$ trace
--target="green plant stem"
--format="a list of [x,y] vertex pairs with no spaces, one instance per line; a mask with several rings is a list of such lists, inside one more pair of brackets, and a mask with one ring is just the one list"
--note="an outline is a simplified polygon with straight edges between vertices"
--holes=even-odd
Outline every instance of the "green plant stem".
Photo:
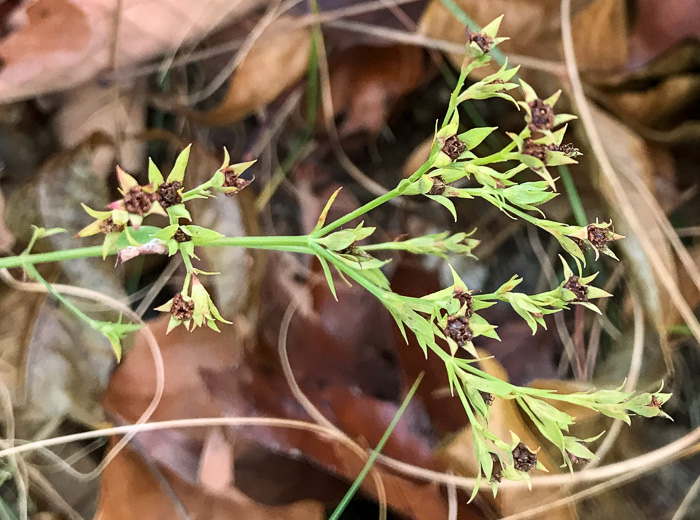
[[[278,237],[256,236],[245,236],[243,237],[224,237],[208,243],[206,247],[242,247],[254,249],[277,250],[313,254],[313,251],[309,245],[309,238],[305,236],[284,236]],[[102,246],[92,246],[51,252],[15,256],[11,257],[0,258],[0,268],[13,268],[83,258],[102,257]],[[116,254],[116,249],[109,252],[108,256]]]
[[38,271],[33,265],[26,264],[25,267],[29,276],[39,281],[48,290],[46,291],[55,298],[69,310],[79,319],[83,321],[95,330],[99,330],[94,320],[88,316],[60,293],[53,288],[52,284],[47,281]]
[[328,520],[338,520],[366,477],[397,424],[401,418],[417,389],[425,373],[421,373],[412,386],[393,418],[376,447],[372,452],[362,470]]
[[33,265],[81,258],[98,257],[102,257],[102,246],[92,246],[52,252],[31,254],[0,258],[0,268],[11,268],[20,267],[24,265]]
[[396,197],[401,196],[408,186],[428,171],[430,168],[435,154],[431,152],[431,157],[415,172],[407,179],[402,180],[397,187],[389,191],[383,195],[372,200],[359,208],[327,225],[318,231],[311,235],[317,237],[323,236],[337,228],[363,215]]
[[314,236],[320,237],[349,222],[361,216],[379,206],[402,194],[402,190],[397,187],[380,196],[351,212],[327,225],[320,230],[314,233]]
[[573,178],[569,169],[566,165],[560,165],[558,169],[563,184],[571,205],[575,220],[578,226],[584,227],[588,224],[588,220],[582,202],[575,185]]

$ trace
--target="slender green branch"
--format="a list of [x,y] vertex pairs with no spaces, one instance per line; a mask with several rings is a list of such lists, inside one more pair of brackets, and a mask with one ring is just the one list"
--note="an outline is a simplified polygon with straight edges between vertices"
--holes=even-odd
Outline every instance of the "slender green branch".
[[[215,240],[206,245],[210,247],[241,247],[253,249],[276,250],[312,254],[313,252],[308,244],[308,236],[286,236],[278,237],[256,236],[245,236],[243,237],[227,237]],[[81,258],[102,257],[102,246],[91,246],[57,251],[0,258],[0,268],[12,268],[45,263],[58,262]],[[117,253],[116,249],[108,252],[108,257]]]
[[380,196],[351,212],[327,225],[313,235],[316,236],[322,236],[355,219],[365,214],[379,206],[401,195],[402,191],[397,187]]
[[79,258],[102,257],[102,246],[92,246],[44,253],[40,253],[16,256],[0,258],[0,268],[11,268],[20,267],[24,265],[32,265],[77,259]]

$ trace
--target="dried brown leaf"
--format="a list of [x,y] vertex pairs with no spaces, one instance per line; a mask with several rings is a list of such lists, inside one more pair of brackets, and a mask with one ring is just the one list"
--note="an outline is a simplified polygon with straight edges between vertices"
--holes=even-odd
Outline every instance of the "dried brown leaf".
[[299,80],[307,69],[311,40],[309,29],[296,26],[293,17],[280,17],[269,25],[256,41],[243,61],[234,73],[228,86],[227,94],[219,105],[212,110],[201,115],[197,119],[203,124],[211,126],[220,126],[235,123],[273,100]]
[[[161,483],[154,475],[151,468],[133,451],[127,447],[107,467],[102,476],[99,508],[95,518],[99,520],[121,520],[129,518],[142,518],[152,520],[169,520],[180,517],[171,496],[163,490]],[[222,491],[212,493],[196,484],[181,480],[177,475],[166,471],[165,475],[171,488],[191,517],[212,520],[227,520],[233,518],[244,518],[248,520],[268,520],[272,518],[283,520],[320,520],[325,517],[323,505],[316,501],[306,500],[283,506],[269,506],[257,503],[235,488],[229,487]]]
[[668,0],[661,2],[654,0],[637,0],[636,5],[635,25],[630,40],[630,68],[637,68],[650,62],[663,53],[684,40],[693,38],[700,39],[700,25],[698,21],[700,17],[700,4],[695,0]]
[[142,133],[145,127],[147,98],[145,82],[139,81],[129,85],[111,88],[104,88],[91,84],[72,89],[62,94],[58,111],[54,119],[55,130],[63,148],[73,148],[95,133],[101,133],[109,137],[115,144],[114,148],[104,148],[95,151],[92,159],[94,172],[101,177],[113,175],[116,161],[126,171],[136,171],[143,163],[145,142],[131,137]]
[[333,111],[327,110],[323,113],[334,119],[343,117],[337,131],[341,137],[364,133],[374,136],[378,135],[388,119],[392,109],[399,100],[418,86],[425,75],[425,68],[422,49],[414,46],[400,45],[392,45],[383,47],[356,46],[346,50],[332,60],[330,66],[330,83]]
[[[598,130],[601,134],[603,145],[613,167],[618,173],[625,192],[632,203],[636,217],[645,231],[646,238],[650,240],[661,259],[668,276],[677,284],[678,280],[675,259],[665,233],[654,216],[656,211],[649,204],[658,204],[655,199],[650,200],[642,195],[643,188],[655,194],[655,161],[643,139],[608,114],[591,106]],[[627,236],[626,240],[620,242],[620,246],[626,253],[631,271],[644,295],[643,301],[648,315],[654,320],[657,330],[663,335],[668,328],[679,322],[680,316],[659,279],[654,276],[653,271],[637,239],[629,230],[629,224],[618,218],[615,222],[617,231]],[[600,192],[614,204],[615,197],[605,178],[601,178]]]
[[[172,51],[190,41],[198,39],[233,19],[244,15],[263,2],[258,0],[190,2],[185,0],[125,0],[117,4],[110,0],[39,0],[24,2],[14,14],[14,29],[0,44],[0,56],[4,62],[0,72],[0,98],[3,102],[68,89],[92,79],[102,71],[115,67],[123,67],[150,59],[162,53]],[[119,23],[115,23],[115,8],[118,4],[122,6]]]

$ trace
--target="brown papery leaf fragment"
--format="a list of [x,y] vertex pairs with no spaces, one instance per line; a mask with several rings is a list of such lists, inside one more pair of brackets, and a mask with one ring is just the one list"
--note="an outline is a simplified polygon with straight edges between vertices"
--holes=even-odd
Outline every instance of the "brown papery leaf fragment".
[[[150,59],[162,53],[176,49],[191,40],[196,40],[235,18],[243,16],[262,3],[262,0],[244,0],[233,2],[226,0],[210,0],[206,2],[191,2],[187,0],[124,0],[118,4],[110,0],[39,0],[25,3],[14,14],[16,28],[0,44],[0,56],[5,64],[0,71],[0,100],[4,102],[67,89],[92,79],[100,73],[113,67],[118,69]],[[121,16],[115,36],[115,7],[121,4]]]
[[378,135],[386,123],[393,108],[400,99],[418,86],[425,75],[425,68],[422,50],[418,47],[405,45],[394,45],[383,47],[375,47],[361,45],[348,49],[332,60],[330,68],[330,82],[333,110],[323,112],[328,117],[345,116],[337,129],[340,136],[345,137],[365,132],[371,136]]
[[[179,518],[178,511],[175,507],[172,496],[165,492],[149,466],[131,448],[126,448],[107,466],[102,476],[99,508],[95,518],[99,520],[122,520],[132,518],[140,518],[152,520],[167,520]],[[321,520],[324,516],[324,508],[321,503],[309,500],[301,501],[285,506],[267,506],[254,501],[235,488],[230,487],[216,493],[211,493],[206,489],[182,480],[168,470],[164,472],[170,486],[192,518],[212,520],[228,520],[232,518],[244,518],[248,520],[268,520],[272,518],[283,520]]]
[[243,61],[232,75],[226,95],[220,104],[212,110],[195,117],[202,124],[210,126],[220,126],[235,123],[272,101],[301,78],[307,69],[311,40],[309,29],[296,26],[293,17],[279,17],[265,30],[255,42]]

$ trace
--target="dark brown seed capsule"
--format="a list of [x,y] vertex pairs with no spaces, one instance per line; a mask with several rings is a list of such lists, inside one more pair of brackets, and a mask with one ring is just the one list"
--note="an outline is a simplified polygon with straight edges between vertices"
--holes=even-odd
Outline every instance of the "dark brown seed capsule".
[[191,241],[191,236],[186,233],[181,229],[183,228],[178,228],[175,233],[174,232],[173,238],[176,242],[181,243]]
[[473,306],[473,299],[472,295],[468,292],[464,291],[460,289],[456,289],[454,293],[454,297],[458,300],[460,304],[460,308],[466,306],[466,312],[465,314],[466,318],[470,318],[473,314],[474,311]]
[[469,326],[469,320],[464,316],[449,316],[447,319],[447,324],[445,330],[446,335],[455,341],[460,348],[473,339],[473,333]]
[[163,182],[158,188],[157,192],[158,200],[164,209],[180,203],[182,202],[182,197],[179,191],[182,187],[182,183],[177,181],[171,182],[173,183]]
[[569,459],[572,464],[582,464],[590,462],[590,459],[585,458],[574,455],[570,452],[566,450],[566,453]]
[[253,182],[254,178],[250,179],[242,179],[235,171],[234,167],[229,167],[223,170],[224,176],[224,180],[223,187],[228,188],[233,187],[237,189],[235,191],[226,193],[228,196],[232,196],[242,190]]
[[656,396],[652,395],[650,403],[647,406],[651,407],[660,408],[663,404],[661,400]]
[[480,48],[482,52],[487,53],[490,49],[493,43],[493,39],[489,36],[482,33],[473,33],[467,29],[467,36],[469,43],[475,43]]
[[191,318],[193,313],[194,307],[194,301],[189,301],[184,299],[181,293],[177,293],[173,299],[172,306],[170,310],[171,315],[175,317],[178,321],[185,321]]
[[522,153],[526,155],[529,155],[538,159],[545,163],[547,158],[547,150],[549,149],[546,145],[542,144],[536,143],[531,139],[528,138],[524,141]]
[[445,191],[446,185],[441,178],[438,176],[433,178],[433,184],[431,188],[428,192],[428,195],[442,195]]
[[587,233],[588,239],[591,244],[594,248],[599,249],[605,248],[608,241],[607,236],[607,231],[605,228],[601,228],[592,224],[587,227]]
[[495,397],[490,393],[482,391],[479,391],[480,394],[485,403],[489,406],[491,406],[495,400]]
[[457,159],[466,149],[466,144],[462,141],[455,135],[447,138],[441,150],[453,161]]
[[135,186],[128,191],[124,196],[124,204],[125,210],[129,213],[141,216],[144,216],[151,208],[153,200],[152,195],[142,191],[142,186]]
[[[490,482],[495,482],[500,483],[503,477],[502,472],[502,464],[500,458],[496,454],[491,452],[490,454],[493,462],[492,472]],[[482,471],[482,476],[486,478],[486,475]]]
[[535,453],[531,452],[523,442],[520,442],[515,448],[512,453],[514,461],[514,466],[516,470],[527,472],[531,471],[537,465],[537,457]]
[[580,284],[578,275],[571,275],[563,287],[574,293],[575,297],[575,301],[587,301],[588,287]]
[[116,224],[110,216],[100,224],[100,229],[102,233],[107,234],[115,232],[119,232],[123,231],[125,226]]
[[551,130],[554,125],[554,113],[553,108],[540,99],[536,99],[528,104],[531,111],[531,121],[529,126],[532,131],[541,130]]
[[587,248],[588,250],[587,244],[585,241],[579,238],[575,237],[569,237],[579,248],[582,252],[586,252]]

